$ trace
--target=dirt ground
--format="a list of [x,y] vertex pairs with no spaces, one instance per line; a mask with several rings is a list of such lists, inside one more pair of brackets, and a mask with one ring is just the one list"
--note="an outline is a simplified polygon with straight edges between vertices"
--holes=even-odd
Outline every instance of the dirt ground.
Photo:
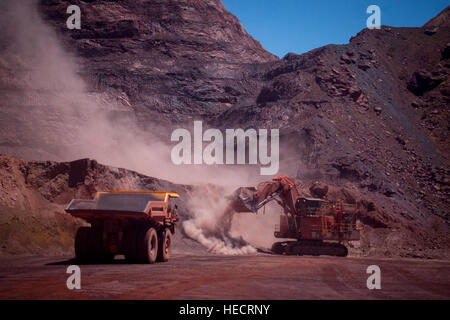
[[[109,265],[81,265],[81,289],[72,291],[66,288],[66,281],[69,276],[66,272],[68,266],[76,263],[66,256],[50,257],[26,257],[0,260],[0,299],[233,299],[415,299],[450,299],[450,261],[404,259],[404,260],[381,259],[277,256],[262,254],[251,256],[184,255],[177,254],[169,262],[152,265],[131,265],[120,259]],[[366,282],[369,275],[365,271],[369,265],[378,265],[381,270],[381,290],[367,290]]]

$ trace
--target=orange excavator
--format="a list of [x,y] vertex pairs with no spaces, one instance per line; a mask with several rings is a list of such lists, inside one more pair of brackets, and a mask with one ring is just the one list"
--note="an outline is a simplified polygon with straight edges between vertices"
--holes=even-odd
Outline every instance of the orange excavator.
[[282,207],[284,213],[280,215],[280,224],[276,226],[275,238],[294,239],[296,241],[285,241],[273,243],[272,252],[276,254],[297,255],[328,255],[346,257],[349,250],[343,245],[341,241],[359,240],[360,236],[357,227],[358,212],[356,204],[348,204],[340,202],[331,202],[305,196],[298,190],[294,181],[284,176],[278,176],[271,181],[261,183],[256,187],[242,187],[233,192],[231,207],[236,212],[251,212],[255,213],[270,202],[275,201]]

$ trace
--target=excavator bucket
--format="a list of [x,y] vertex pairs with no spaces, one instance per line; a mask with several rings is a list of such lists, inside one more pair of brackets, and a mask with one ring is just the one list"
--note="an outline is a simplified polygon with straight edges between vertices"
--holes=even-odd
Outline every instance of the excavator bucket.
[[257,189],[253,187],[241,187],[234,191],[232,195],[227,198],[230,200],[230,206],[235,212],[239,213],[248,212],[257,213],[258,207],[258,201],[254,198],[257,193]]

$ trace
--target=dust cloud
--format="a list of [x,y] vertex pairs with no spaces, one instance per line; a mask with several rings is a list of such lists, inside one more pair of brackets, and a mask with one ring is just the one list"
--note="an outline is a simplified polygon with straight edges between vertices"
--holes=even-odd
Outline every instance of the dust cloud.
[[[144,129],[137,124],[132,110],[117,102],[117,98],[105,92],[91,92],[80,75],[83,70],[76,56],[64,48],[55,31],[42,20],[38,11],[36,1],[23,1],[5,0],[0,3],[0,68],[5,71],[0,76],[0,86],[2,98],[2,108],[9,108],[8,117],[12,114],[16,116],[17,125],[9,130],[3,129],[2,145],[16,145],[12,149],[3,148],[7,153],[34,160],[70,161],[81,158],[93,158],[104,164],[134,170],[145,174],[174,182],[187,184],[209,182],[213,183],[231,177],[236,182],[244,183],[247,179],[246,169],[202,166],[177,166],[172,163],[170,155],[173,146],[170,140],[171,132],[155,123],[147,123]],[[121,114],[125,116],[118,119],[111,114]],[[193,123],[189,123],[181,127],[190,128]],[[21,92],[12,96],[6,92]],[[162,135],[168,139],[161,139]]]
[[231,230],[234,213],[229,207],[229,202],[226,197],[226,189],[215,185],[205,185],[198,188],[196,192],[188,201],[188,205],[193,213],[193,218],[183,222],[183,229],[186,235],[202,244],[211,252],[228,255],[239,255],[256,253],[256,249],[250,245],[241,237],[232,237]]
[[280,240],[274,237],[275,225],[279,223],[279,218],[282,213],[282,209],[276,202],[271,202],[259,210],[257,214],[251,213],[235,213],[230,206],[231,202],[229,198],[232,189],[216,185],[204,185],[199,186],[188,202],[188,206],[193,213],[191,219],[183,222],[183,229],[186,235],[200,243],[212,252],[217,253],[231,255],[239,255],[256,253],[258,248],[265,250],[270,249],[273,243]]
[[260,209],[257,215],[250,213],[240,213],[235,215],[233,219],[230,233],[232,237],[242,237],[247,242],[253,246],[263,249],[270,249],[274,243],[281,240],[274,237],[275,225],[280,224],[280,214],[282,214],[282,208],[276,203],[273,202],[268,204],[263,208]]
[[[258,178],[245,167],[176,166],[171,163],[170,156],[171,148],[169,131],[165,142],[159,138],[164,129],[150,123],[144,132],[133,119],[111,120],[110,112],[125,112],[124,107],[105,93],[89,91],[80,74],[82,69],[76,56],[64,49],[55,31],[42,20],[39,14],[36,1],[25,1],[3,0],[0,5],[0,68],[5,71],[0,76],[0,85],[2,98],[1,107],[17,117],[8,124],[5,120],[2,145],[17,144],[16,149],[2,149],[27,159],[67,161],[88,157],[107,165],[122,167],[174,182],[188,184],[213,183],[227,188],[255,184]],[[256,249],[245,241],[245,237],[259,243],[264,234],[273,234],[273,225],[269,230],[260,218],[252,222],[252,216],[233,219],[233,214],[227,208],[228,203],[221,187],[202,187],[187,200],[192,218],[182,223],[186,235],[199,242],[212,252],[231,255],[256,253]],[[9,89],[21,92],[15,96],[8,96]],[[158,137],[152,132],[159,132]]]

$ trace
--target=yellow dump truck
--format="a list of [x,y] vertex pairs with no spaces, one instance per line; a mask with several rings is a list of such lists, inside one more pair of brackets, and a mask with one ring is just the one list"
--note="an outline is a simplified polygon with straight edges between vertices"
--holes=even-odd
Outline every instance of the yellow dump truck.
[[178,220],[176,212],[177,206],[170,203],[172,199],[180,197],[176,192],[156,191],[137,192],[123,191],[109,191],[107,192],[98,192],[93,200],[72,199],[65,211],[75,217],[80,218],[90,223],[91,227],[79,227],[75,237],[75,254],[78,261],[88,263],[99,263],[111,261],[117,255],[123,254],[130,263],[151,263],[168,261],[172,242],[172,236],[176,231],[176,224]]

